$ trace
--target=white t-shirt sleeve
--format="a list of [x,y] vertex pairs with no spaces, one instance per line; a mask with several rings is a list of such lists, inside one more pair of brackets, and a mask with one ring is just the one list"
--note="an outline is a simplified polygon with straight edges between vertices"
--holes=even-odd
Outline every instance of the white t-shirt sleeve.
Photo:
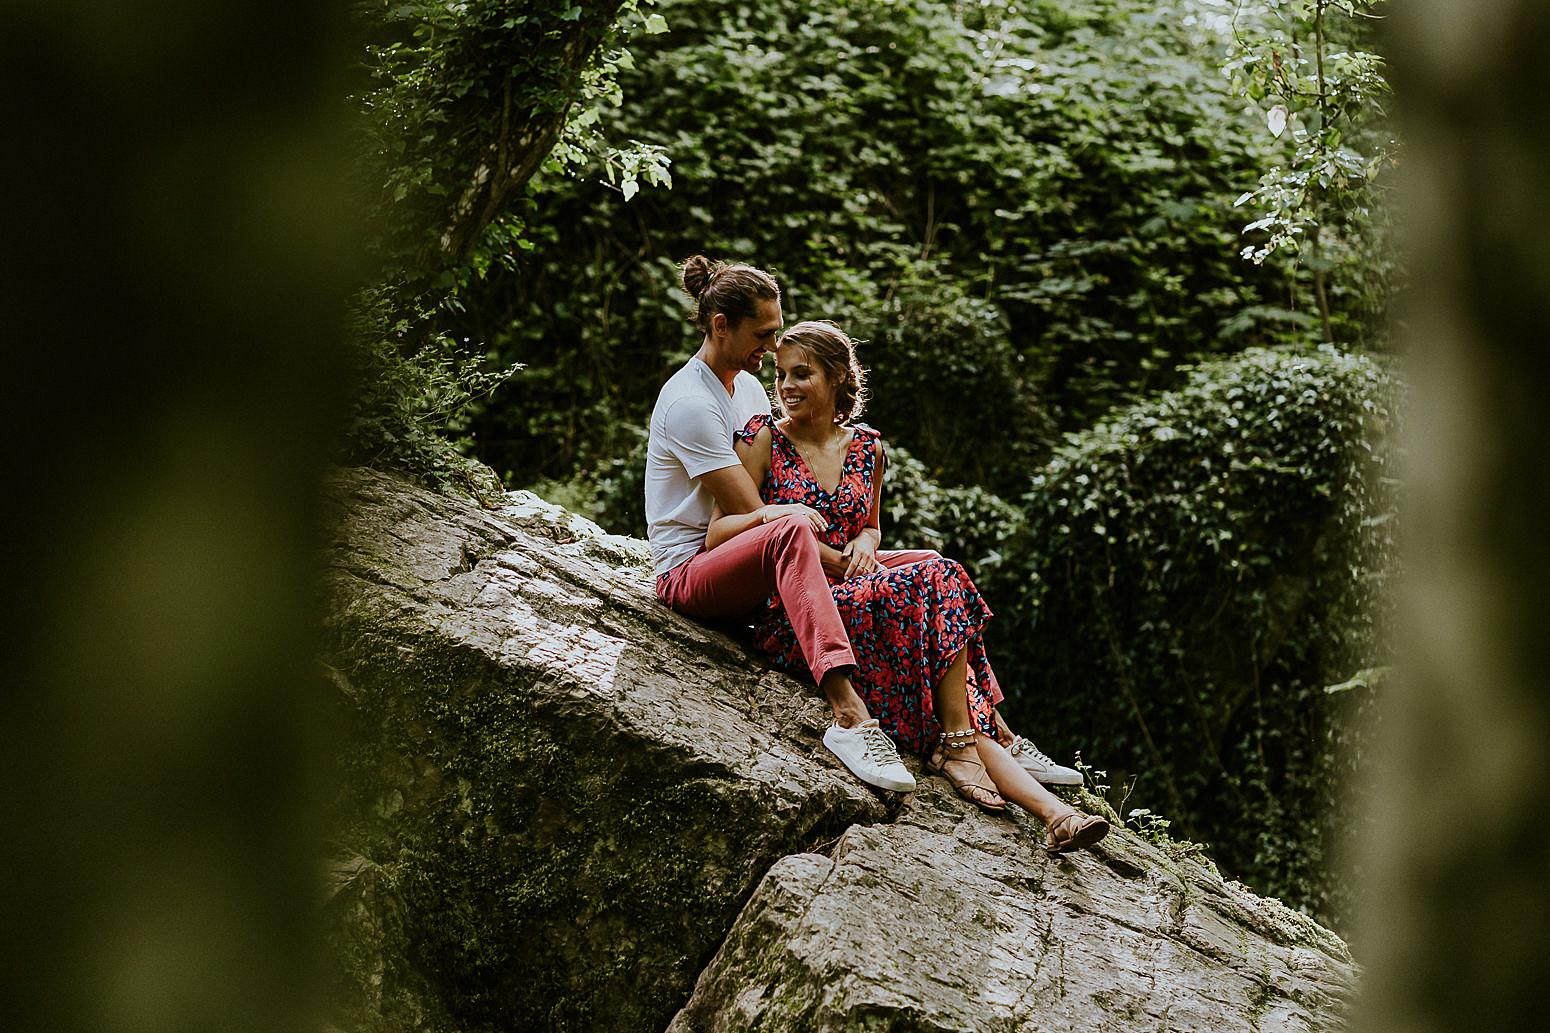
[[721,414],[691,398],[686,398],[672,404],[665,416],[663,442],[668,452],[680,461],[690,478],[698,478],[707,473],[741,464],[732,446],[732,432]]

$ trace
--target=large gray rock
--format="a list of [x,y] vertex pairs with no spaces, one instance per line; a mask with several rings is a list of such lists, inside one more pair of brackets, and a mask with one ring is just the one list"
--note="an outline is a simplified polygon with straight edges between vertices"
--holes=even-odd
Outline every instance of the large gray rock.
[[778,858],[830,840],[851,824],[885,819],[885,805],[822,751],[823,701],[725,638],[657,604],[639,542],[608,538],[525,497],[502,514],[448,499],[380,474],[352,470],[336,477],[337,533],[330,550],[330,663],[352,724],[342,813],[352,817],[342,834],[332,908],[339,929],[335,948],[348,970],[339,1025],[345,1029],[659,1030],[671,1019],[757,881]]
[[1253,1031],[1296,1033],[1339,1028],[1355,973],[1340,939],[1301,915],[1223,880],[1208,863],[1176,851],[1171,855],[1127,833],[1114,833],[1095,849],[1051,858],[1035,845],[1043,831],[1036,822],[983,817],[929,779],[892,824],[849,828],[828,856],[809,853],[783,858],[765,877],[669,1031],[679,1033],[874,1030],[985,1033],[992,1031]]
[[349,727],[330,911],[342,977],[335,1025],[344,1030],[540,1030],[1073,1029],[1335,1029],[1353,969],[1342,943],[1309,921],[1221,880],[1209,867],[1117,832],[1096,852],[1050,860],[1040,849],[1037,822],[984,817],[931,780],[901,807],[858,784],[820,746],[828,708],[812,689],[775,673],[734,641],[658,606],[642,542],[613,536],[520,492],[495,511],[433,494],[383,474],[345,470],[333,482],[337,532],[330,546],[329,663]]

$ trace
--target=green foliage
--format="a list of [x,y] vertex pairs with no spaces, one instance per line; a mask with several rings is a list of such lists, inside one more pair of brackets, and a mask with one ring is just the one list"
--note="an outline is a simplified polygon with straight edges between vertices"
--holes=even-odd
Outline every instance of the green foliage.
[[887,445],[882,522],[884,548],[929,548],[962,562],[979,587],[993,598],[1011,596],[1011,586],[1003,583],[1008,573],[1005,540],[1023,523],[1017,509],[981,487],[942,486],[930,478],[924,465],[901,447]]
[[1164,841],[1172,822],[1146,808],[1134,808],[1129,811],[1125,819],[1127,825],[1133,827],[1141,837],[1154,844],[1159,844]]
[[633,428],[638,440],[636,446],[622,457],[603,466],[596,479],[597,511],[591,518],[615,533],[644,537],[646,525],[644,506],[645,459],[648,434],[647,427]]
[[1258,349],[1192,369],[1183,387],[1131,408],[1066,442],[1024,498],[1027,520],[1008,550],[1022,588],[1014,628],[1001,628],[992,655],[1022,693],[1048,740],[1101,745],[1105,765],[1155,810],[1163,812],[1192,839],[1208,841],[1222,866],[1252,885],[1331,919],[1348,903],[1328,869],[1328,851],[1347,823],[1344,801],[1361,763],[1361,713],[1372,696],[1367,690],[1325,691],[1382,658],[1385,639],[1382,587],[1393,566],[1393,490],[1383,447],[1391,421],[1390,382],[1376,362],[1327,349],[1311,354]]
[[[631,63],[627,51],[601,45],[610,34],[617,42],[641,24],[634,0],[553,1],[518,5],[502,0],[474,0],[453,4],[422,0],[360,0],[356,11],[365,36],[360,83],[353,98],[362,116],[362,184],[368,209],[378,214],[376,248],[389,278],[430,276],[439,286],[451,288],[495,259],[510,261],[512,247],[522,245],[521,226],[505,217],[510,204],[545,160],[553,170],[597,156],[619,161],[622,153],[605,147],[593,128],[601,106],[620,103],[617,72]],[[649,177],[657,177],[659,162],[644,161]]]
[[1036,443],[1052,437],[1052,424],[1021,356],[1006,346],[1009,327],[1005,312],[992,302],[968,294],[947,268],[936,263],[917,263],[905,269],[889,294],[876,305],[876,337],[861,345],[871,364],[867,420],[907,436],[912,451],[936,475],[971,484],[1009,484],[1019,482],[1040,451]]
[[1381,57],[1364,46],[1368,27],[1384,0],[1273,0],[1234,8],[1234,55],[1225,66],[1235,89],[1263,106],[1268,134],[1282,142],[1254,188],[1242,194],[1234,204],[1258,208],[1258,216],[1243,228],[1258,241],[1243,248],[1242,256],[1258,264],[1282,249],[1310,262],[1326,340],[1335,336],[1335,319],[1330,310],[1324,283],[1332,269],[1348,293],[1353,288],[1388,297],[1389,262],[1370,267],[1371,258],[1388,250],[1374,242],[1386,228],[1380,173],[1394,162],[1397,145],[1388,131],[1381,103],[1389,92]]
[[430,314],[421,311],[418,319],[393,316],[403,301],[385,287],[363,291],[354,299],[350,327],[354,384],[349,421],[345,427],[346,461],[361,465],[403,470],[442,490],[469,493],[484,499],[501,487],[490,483],[480,466],[464,457],[470,405],[491,393],[520,369],[520,363],[506,368],[488,368],[484,356],[470,355],[466,344],[426,329]]
[[665,26],[659,15],[640,15],[638,0],[518,5],[494,0],[450,4],[414,0],[364,0],[355,6],[363,37],[359,82],[352,98],[360,115],[357,187],[371,219],[376,282],[356,298],[351,331],[358,385],[344,448],[349,460],[400,469],[440,486],[468,477],[468,405],[487,396],[523,364],[515,360],[491,361],[483,338],[454,331],[465,293],[532,245],[515,204],[541,168],[553,175],[592,159],[603,162],[615,187],[632,194],[641,182],[670,186],[666,157],[657,146],[608,146],[596,130],[601,109],[620,104],[619,72],[631,66],[630,54],[619,46],[633,29],[659,33]]
[[[695,346],[676,287],[676,261],[697,251],[764,264],[782,277],[788,319],[831,317],[862,341],[878,387],[873,422],[945,481],[1017,493],[1029,461],[1115,404],[1173,382],[1179,362],[1261,344],[1316,341],[1318,308],[1303,270],[1241,262],[1236,198],[1274,159],[1276,146],[1254,104],[1234,95],[1219,66],[1232,42],[1228,20],[1202,0],[1105,0],[1085,5],[844,1],[830,4],[663,0],[669,32],[632,43],[635,67],[618,71],[630,103],[601,113],[598,132],[617,146],[644,140],[672,156],[673,190],[644,192],[627,205],[596,161],[583,178],[545,178],[524,216],[534,249],[468,292],[463,332],[529,367],[478,423],[484,457],[516,483],[591,473],[635,444],[624,428],[641,424],[662,381]],[[1338,316],[1354,297],[1331,291]]]

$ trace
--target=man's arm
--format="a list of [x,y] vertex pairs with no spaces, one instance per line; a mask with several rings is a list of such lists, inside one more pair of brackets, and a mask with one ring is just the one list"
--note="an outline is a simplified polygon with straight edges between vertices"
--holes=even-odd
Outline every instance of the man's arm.
[[[811,521],[815,531],[822,530],[824,519],[809,507],[801,505],[774,505],[760,504],[745,513],[728,513],[711,481],[712,477],[738,469],[730,467],[704,475],[703,480],[717,499],[707,533],[706,549],[711,550],[749,529],[782,515],[803,515]],[[768,471],[771,457],[772,435],[765,427],[750,441],[738,440],[734,447],[750,484],[762,484]],[[732,490],[739,490],[735,478],[727,478],[732,484]],[[828,548],[820,543],[820,556]]]
[[732,515],[742,515],[752,513],[763,505],[754,480],[743,464],[738,464],[709,472],[702,476],[702,482],[711,493],[721,513]]
[[[762,429],[752,442],[737,441],[734,446],[741,465],[727,467],[704,474],[702,480],[716,501],[707,531],[706,547],[709,551],[726,541],[764,522],[767,510],[757,492],[757,485],[761,483],[767,470],[771,440],[768,429]],[[752,506],[745,505],[751,494]]]
[[745,468],[747,464],[734,449],[733,442],[727,428],[711,410],[687,396],[675,402],[664,415],[662,440],[665,447],[682,465],[688,476],[704,484],[723,513],[740,515],[749,513],[761,507],[757,482]]
[[725,468],[703,476],[704,482],[718,500],[712,512],[706,536],[706,550],[713,550],[725,542],[765,522],[768,507],[759,502],[758,495],[754,495],[755,507],[738,514],[727,514],[720,498],[727,494],[738,497],[752,482],[741,466]]

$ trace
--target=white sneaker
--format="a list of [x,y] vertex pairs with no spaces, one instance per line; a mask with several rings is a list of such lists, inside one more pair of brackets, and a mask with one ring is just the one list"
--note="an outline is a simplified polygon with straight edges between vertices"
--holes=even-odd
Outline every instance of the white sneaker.
[[862,781],[877,787],[898,792],[912,792],[916,787],[916,781],[902,763],[894,743],[880,727],[877,719],[871,719],[851,728],[844,728],[832,723],[823,736],[824,745],[839,758],[846,767]]
[[1075,769],[1057,764],[1030,741],[1020,736],[1015,736],[1008,753],[1039,782],[1049,785],[1076,786],[1082,785],[1084,780],[1082,774]]

